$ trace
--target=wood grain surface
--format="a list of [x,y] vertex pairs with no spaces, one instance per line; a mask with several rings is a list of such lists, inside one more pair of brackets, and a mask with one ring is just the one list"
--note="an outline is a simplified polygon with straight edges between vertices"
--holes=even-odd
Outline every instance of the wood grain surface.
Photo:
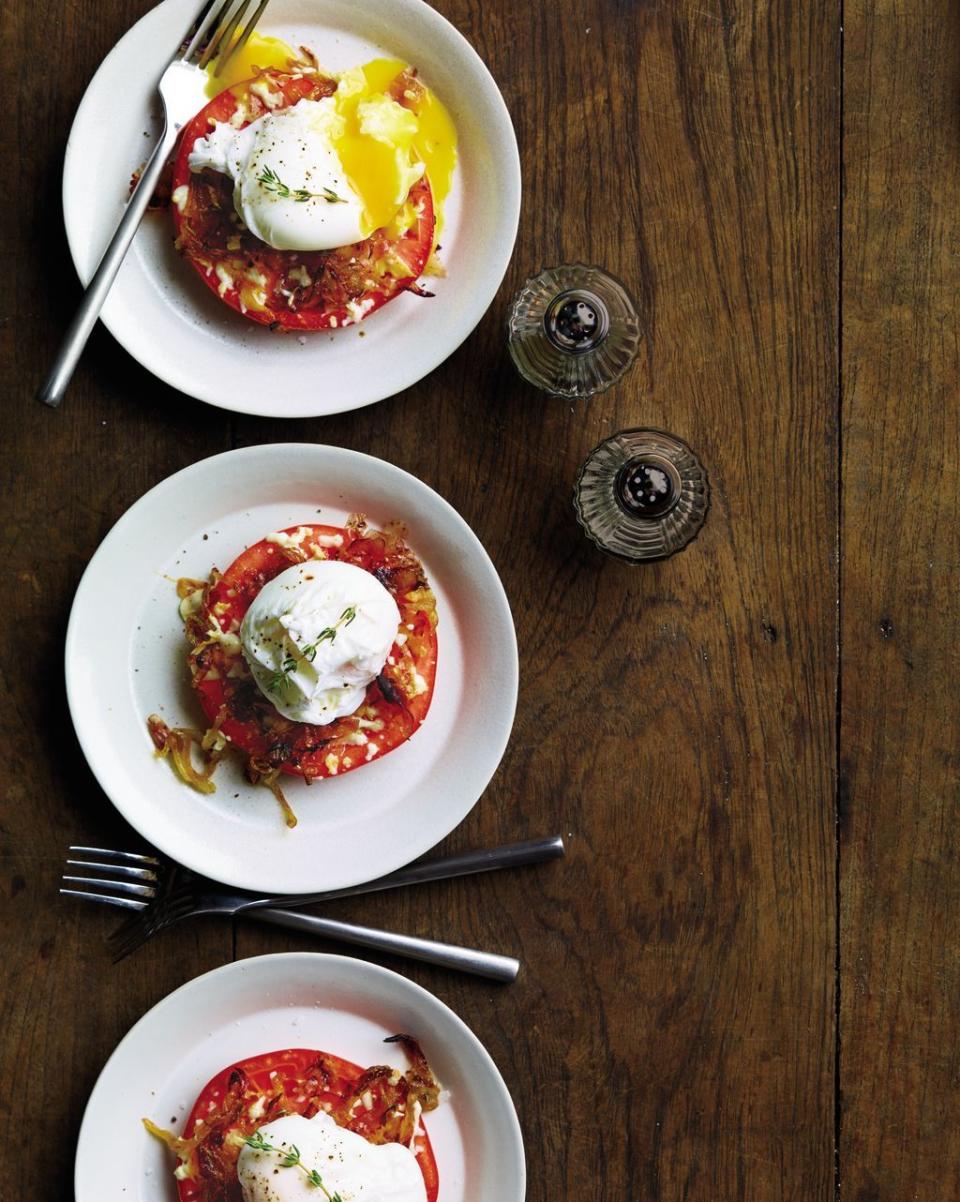
[[911,4],[861,0],[846,5],[843,399],[843,645],[841,767],[842,1096],[840,1158],[844,1196],[858,1202],[960,1198],[960,1041],[960,887],[957,810],[960,761],[960,656],[957,639],[960,550],[960,436],[956,302],[960,281],[960,12],[951,3],[925,3],[920,21]]
[[[117,1041],[144,1012],[183,981],[241,955],[337,946],[241,923],[196,922],[113,967],[102,944],[113,918],[55,896],[67,844],[137,845],[90,775],[71,730],[62,683],[63,632],[81,570],[113,523],[148,488],[178,468],[229,447],[290,440],[329,442],[383,456],[424,479],[464,515],[492,555],[512,603],[521,657],[521,691],[514,736],[492,785],[444,851],[560,832],[570,848],[565,863],[329,904],[328,914],[520,955],[524,972],[510,988],[383,958],[450,1004],[488,1046],[514,1097],[526,1140],[530,1202],[579,1197],[661,1202],[884,1202],[958,1195],[957,1140],[956,773],[957,349],[951,321],[957,269],[958,20],[945,1],[846,0],[846,50],[839,3],[591,0],[575,5],[437,0],[492,68],[516,124],[525,180],[517,251],[499,296],[474,334],[442,367],[406,393],[358,413],[295,423],[228,416],[168,390],[98,329],[61,412],[46,411],[32,397],[80,295],[62,232],[59,178],[72,115],[97,64],[148,3],[36,0],[3,13],[3,171],[16,186],[0,235],[9,281],[0,313],[4,610],[0,723],[9,759],[0,817],[0,1114],[19,1141],[0,1182],[0,1200],[50,1202],[69,1196],[76,1137],[88,1093]],[[638,296],[646,333],[637,366],[612,392],[577,406],[540,396],[515,377],[501,331],[510,293],[541,265],[579,259],[607,266]],[[703,534],[679,557],[641,569],[604,559],[579,533],[570,502],[577,466],[601,437],[643,423],[671,430],[694,446],[709,472],[713,502]]]

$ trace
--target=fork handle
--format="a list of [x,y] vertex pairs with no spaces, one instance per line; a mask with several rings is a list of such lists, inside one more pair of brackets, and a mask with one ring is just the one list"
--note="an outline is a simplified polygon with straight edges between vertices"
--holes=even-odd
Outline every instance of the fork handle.
[[355,886],[320,893],[252,899],[238,907],[238,912],[264,906],[281,906],[304,905],[433,881],[442,880],[499,869],[515,867],[557,859],[566,854],[562,836],[514,842],[489,849],[476,850],[442,857],[412,865],[380,878]]
[[49,374],[38,394],[40,400],[54,409],[59,405],[121,265],[149,203],[176,138],[177,130],[165,120],[163,133],[126,205],[122,218],[92,278],[59,350]]
[[515,981],[521,964],[515,958],[450,944],[305,914],[285,909],[262,908],[248,911],[249,916],[265,922],[295,930],[303,931],[347,943],[395,954],[506,983]]

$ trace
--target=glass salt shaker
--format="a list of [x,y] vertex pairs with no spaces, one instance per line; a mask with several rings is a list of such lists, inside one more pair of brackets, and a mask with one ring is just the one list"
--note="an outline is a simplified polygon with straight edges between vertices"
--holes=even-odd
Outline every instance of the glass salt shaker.
[[655,429],[628,429],[615,434],[596,447],[584,462],[575,486],[574,503],[577,518],[587,535],[602,551],[634,563],[667,558],[686,546],[700,531],[709,506],[709,487],[706,474],[696,455],[683,440]]
[[528,382],[553,395],[568,398],[585,398],[607,389],[624,374],[637,355],[641,333],[635,305],[625,286],[600,268],[578,263],[545,269],[524,284],[511,303],[507,321],[509,351],[519,372]]

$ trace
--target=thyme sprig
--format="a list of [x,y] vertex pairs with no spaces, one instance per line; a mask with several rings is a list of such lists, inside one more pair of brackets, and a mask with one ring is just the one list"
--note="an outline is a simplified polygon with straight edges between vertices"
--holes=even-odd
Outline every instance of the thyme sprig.
[[357,607],[352,605],[345,608],[334,626],[325,628],[316,639],[314,644],[310,645],[304,649],[303,654],[312,662],[316,655],[319,645],[326,641],[333,642],[339,629],[352,623],[357,615]]
[[289,199],[302,203],[314,198],[326,200],[329,204],[340,203],[347,203],[346,199],[335,193],[332,189],[325,187],[319,193],[310,191],[306,189],[293,189],[283,182],[279,177],[269,166],[265,166],[257,178],[267,191],[274,193],[283,199]]
[[337,1192],[332,1194],[328,1191],[317,1169],[309,1169],[302,1163],[301,1154],[297,1146],[293,1143],[288,1147],[279,1148],[269,1143],[259,1130],[258,1131],[245,1138],[245,1144],[255,1151],[266,1152],[274,1152],[280,1155],[280,1167],[287,1168],[297,1167],[304,1173],[309,1184],[321,1190],[329,1202],[343,1202],[341,1195]]
[[[357,615],[357,607],[352,605],[345,608],[335,624],[322,630],[315,641],[302,649],[301,657],[312,663],[316,657],[319,646],[326,641],[333,642],[339,629],[348,625],[354,621]],[[277,692],[286,684],[290,675],[297,668],[297,659],[289,652],[282,661],[280,669],[273,673],[268,684],[268,691]]]
[[283,660],[280,668],[271,675],[267,687],[269,692],[279,692],[281,688],[285,685],[290,675],[295,669],[297,665],[295,658],[288,653]]

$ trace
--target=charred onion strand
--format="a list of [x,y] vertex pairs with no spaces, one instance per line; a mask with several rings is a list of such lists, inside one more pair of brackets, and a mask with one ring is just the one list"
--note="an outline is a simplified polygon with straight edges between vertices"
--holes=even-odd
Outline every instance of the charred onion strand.
[[[170,728],[158,715],[154,714],[147,718],[148,729],[155,746],[157,755],[162,758],[169,756],[175,771],[181,780],[201,793],[210,794],[217,791],[211,777],[223,754],[223,749],[217,750],[204,744],[208,734],[189,728]],[[200,770],[195,766],[192,755],[194,746],[198,749],[202,762]]]

